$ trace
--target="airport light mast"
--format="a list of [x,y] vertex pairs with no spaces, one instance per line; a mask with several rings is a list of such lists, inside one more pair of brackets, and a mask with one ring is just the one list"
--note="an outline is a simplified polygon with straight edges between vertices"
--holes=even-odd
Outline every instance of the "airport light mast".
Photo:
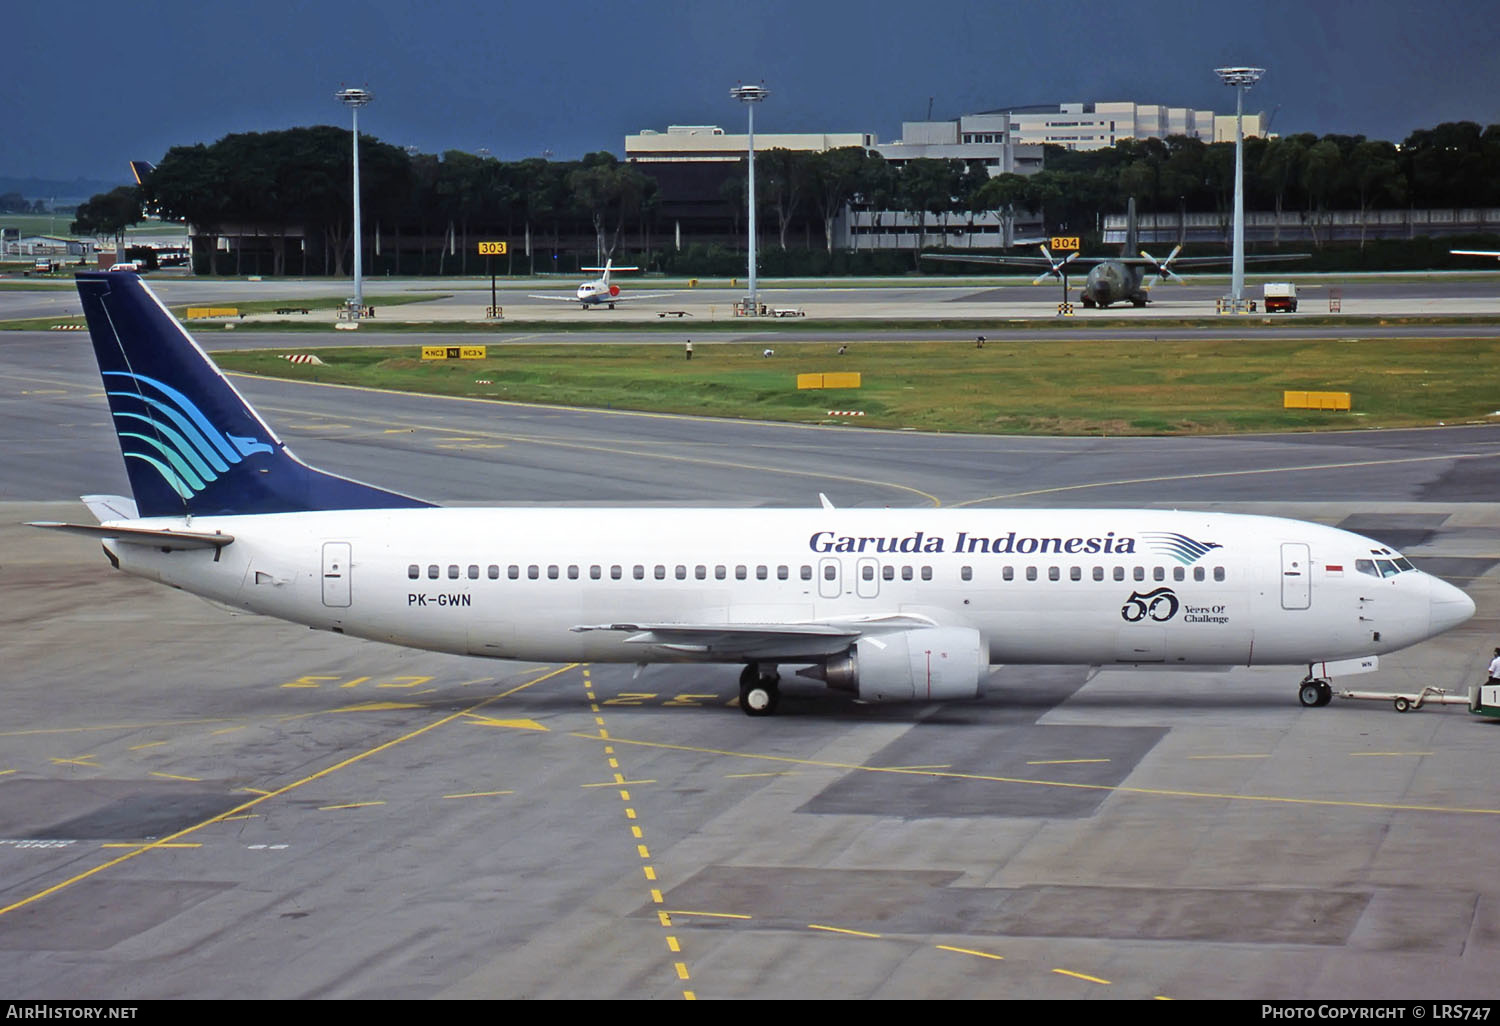
[[362,243],[358,126],[358,110],[373,101],[373,94],[363,88],[345,88],[337,91],[334,97],[351,109],[353,124],[353,274],[355,294],[351,302],[353,316],[357,320],[363,317]]
[[759,312],[756,270],[756,245],[755,158],[754,128],[753,114],[755,105],[765,99],[770,93],[763,85],[742,85],[731,88],[731,97],[746,105],[748,116],[748,152],[749,162],[748,185],[748,260],[749,314],[756,317]]
[[1245,92],[1259,80],[1266,69],[1250,67],[1221,67],[1214,70],[1225,84],[1235,87],[1237,96],[1236,119],[1235,176],[1232,260],[1231,295],[1226,298],[1230,312],[1238,313],[1247,311],[1244,296],[1244,209],[1243,100]]

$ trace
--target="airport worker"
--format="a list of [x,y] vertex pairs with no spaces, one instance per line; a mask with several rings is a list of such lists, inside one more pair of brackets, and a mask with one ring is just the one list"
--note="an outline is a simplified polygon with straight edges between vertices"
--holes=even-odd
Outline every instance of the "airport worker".
[[693,344],[690,339],[686,341],[685,348],[685,359],[689,361],[693,358]]
[[1500,648],[1494,650],[1494,657],[1489,664],[1488,669],[1488,684],[1495,684],[1500,683]]

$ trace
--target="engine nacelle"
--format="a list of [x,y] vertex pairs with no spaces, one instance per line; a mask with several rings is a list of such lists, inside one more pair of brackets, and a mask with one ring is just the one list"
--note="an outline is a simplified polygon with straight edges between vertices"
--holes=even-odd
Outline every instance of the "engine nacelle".
[[864,701],[934,701],[977,697],[981,678],[989,671],[988,648],[976,629],[943,627],[861,637],[849,650],[802,674],[824,680],[831,688],[852,692]]

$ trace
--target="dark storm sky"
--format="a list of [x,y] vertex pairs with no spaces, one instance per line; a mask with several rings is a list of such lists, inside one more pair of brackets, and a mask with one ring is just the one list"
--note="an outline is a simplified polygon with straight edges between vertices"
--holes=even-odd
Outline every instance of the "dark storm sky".
[[544,153],[568,159],[599,148],[622,154],[625,134],[675,124],[717,124],[743,131],[744,113],[727,92],[739,80],[764,82],[773,94],[756,114],[759,131],[867,131],[891,141],[905,119],[942,118],[1003,106],[1071,100],[1128,100],[1233,112],[1233,93],[1212,74],[1219,64],[1252,64],[1269,71],[1247,100],[1247,110],[1275,110],[1275,132],[1356,133],[1400,142],[1411,130],[1450,120],[1500,122],[1500,9],[1494,0],[1190,3],[1173,0],[1057,4],[939,0],[806,0],[523,3],[450,0],[263,0],[221,3],[180,0],[10,4],[0,66],[8,97],[0,118],[0,175],[128,180],[128,159],[158,160],[169,146],[214,141],[227,133],[349,121],[331,95],[342,84],[367,86],[377,98],[361,115],[361,129],[387,142],[431,152],[486,149],[507,160]]

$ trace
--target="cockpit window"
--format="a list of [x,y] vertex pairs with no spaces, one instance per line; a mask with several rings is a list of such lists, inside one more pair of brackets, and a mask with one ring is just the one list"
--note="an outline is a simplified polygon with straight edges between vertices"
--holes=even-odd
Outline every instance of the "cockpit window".
[[1382,577],[1391,577],[1400,573],[1401,571],[1392,560],[1380,559],[1376,561]]
[[1398,567],[1403,571],[1413,571],[1416,569],[1405,557],[1396,557],[1394,561]]
[[1373,560],[1367,559],[1357,559],[1355,562],[1355,567],[1358,572],[1370,575],[1376,577],[1380,576]]

